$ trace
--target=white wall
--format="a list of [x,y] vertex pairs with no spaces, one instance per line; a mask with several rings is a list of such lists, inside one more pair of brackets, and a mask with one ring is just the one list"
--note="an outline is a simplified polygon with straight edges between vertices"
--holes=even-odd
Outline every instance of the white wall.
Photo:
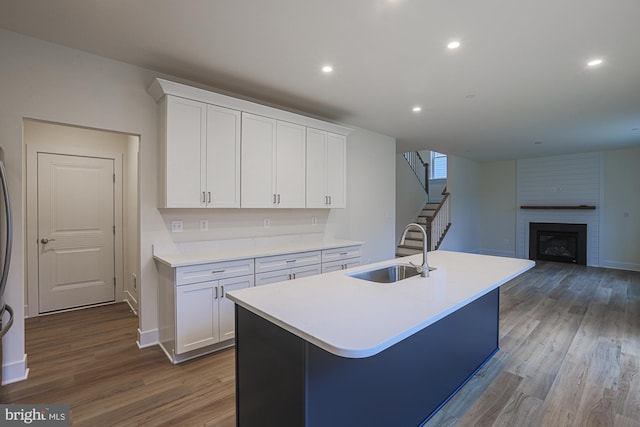
[[395,239],[398,244],[405,226],[409,223],[415,222],[418,215],[427,202],[428,197],[420,182],[401,152],[396,157],[396,216]]
[[608,151],[604,151],[604,198],[602,220],[601,266],[640,271],[640,147],[629,149]]
[[[348,208],[344,210],[286,210],[276,212],[272,210],[162,210],[157,209],[157,106],[146,90],[158,74],[144,69],[5,31],[0,29],[0,91],[2,98],[0,105],[0,143],[4,149],[12,201],[15,238],[6,300],[16,311],[16,322],[4,339],[3,381],[19,380],[26,372],[26,356],[24,352],[24,315],[23,300],[25,280],[24,238],[25,188],[24,151],[22,135],[23,118],[28,118],[120,132],[140,136],[139,176],[140,236],[138,289],[139,297],[139,337],[142,346],[152,344],[157,337],[157,300],[156,267],[152,257],[152,247],[154,243],[251,235],[273,235],[303,232],[324,232],[340,238],[365,240],[364,259],[375,261],[393,256],[395,209],[395,139],[362,130],[354,132],[347,140],[348,164]],[[184,219],[187,230],[183,234],[169,233],[168,224],[174,216]],[[210,233],[198,233],[194,228],[200,218],[209,219]],[[271,228],[262,228],[262,218],[271,214]],[[310,225],[313,214],[320,219],[318,227]]]
[[480,234],[480,242],[481,252],[485,254],[515,257],[516,205],[516,162],[512,160],[506,161],[479,163],[480,181],[479,214],[481,219]]
[[480,228],[482,224],[480,216],[480,203],[482,195],[480,184],[480,171],[479,164],[475,161],[454,156],[448,156],[448,169],[447,186],[451,199],[451,226],[439,249],[446,250],[475,253],[480,251]]

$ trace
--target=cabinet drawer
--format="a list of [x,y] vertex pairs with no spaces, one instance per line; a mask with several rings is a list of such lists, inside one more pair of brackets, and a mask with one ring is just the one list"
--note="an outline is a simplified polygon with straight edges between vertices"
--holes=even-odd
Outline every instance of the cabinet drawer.
[[240,260],[206,264],[195,265],[176,268],[176,286],[188,284],[220,279],[249,275],[254,273],[254,259],[246,259]]
[[354,267],[359,266],[361,260],[358,256],[358,258],[353,258],[346,260],[341,260],[333,261],[326,263],[322,263],[322,273],[332,272],[335,271],[342,270]]
[[321,251],[311,251],[309,252],[304,252],[281,255],[258,258],[255,259],[255,269],[256,273],[268,272],[308,265],[319,264],[321,263]]
[[357,245],[358,246],[353,246],[338,248],[323,250],[322,253],[322,263],[329,262],[338,260],[342,260],[359,257],[361,256],[361,246]]

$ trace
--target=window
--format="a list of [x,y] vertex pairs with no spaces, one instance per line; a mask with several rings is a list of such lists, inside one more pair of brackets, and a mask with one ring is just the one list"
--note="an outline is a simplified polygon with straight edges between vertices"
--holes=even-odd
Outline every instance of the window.
[[439,153],[432,150],[431,155],[431,179],[447,179],[447,158],[446,154]]

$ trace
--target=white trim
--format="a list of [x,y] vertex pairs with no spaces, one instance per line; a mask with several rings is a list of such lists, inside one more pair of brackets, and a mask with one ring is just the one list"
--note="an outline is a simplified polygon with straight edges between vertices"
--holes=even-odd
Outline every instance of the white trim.
[[134,312],[137,317],[138,315],[138,302],[135,297],[135,296],[130,293],[129,290],[125,290],[124,293],[124,300],[129,306],[133,313]]
[[636,271],[640,272],[640,264],[634,263],[628,263],[612,261],[604,261],[600,266],[604,268],[615,269],[632,271]]
[[345,126],[320,120],[275,108],[210,91],[193,87],[178,83],[158,78],[148,88],[149,94],[158,102],[166,95],[171,95],[245,112],[298,124],[342,135],[347,135],[353,131],[353,129]]
[[159,344],[159,330],[155,329],[147,331],[142,331],[138,328],[138,339],[136,343],[140,349],[149,347],[155,345]]
[[15,362],[9,363],[2,365],[2,381],[1,385],[5,385],[25,380],[28,378],[29,372],[29,368],[27,368],[27,356],[28,355],[24,354],[22,360]]

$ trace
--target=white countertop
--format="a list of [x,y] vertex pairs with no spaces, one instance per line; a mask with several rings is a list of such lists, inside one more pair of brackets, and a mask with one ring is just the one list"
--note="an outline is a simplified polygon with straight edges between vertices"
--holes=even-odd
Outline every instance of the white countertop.
[[337,248],[363,244],[359,241],[332,239],[322,239],[310,238],[304,235],[299,236],[286,236],[258,239],[238,239],[201,242],[193,242],[176,245],[154,245],[154,259],[172,268],[184,266],[251,258],[284,254]]
[[393,284],[382,284],[349,277],[347,274],[398,263],[421,262],[421,254],[330,273],[229,292],[227,296],[237,304],[327,351],[339,356],[351,358],[362,358],[374,355],[430,325],[533,267],[536,262],[528,260],[443,251],[429,252],[428,258],[429,266],[437,268],[428,278],[415,276]]

